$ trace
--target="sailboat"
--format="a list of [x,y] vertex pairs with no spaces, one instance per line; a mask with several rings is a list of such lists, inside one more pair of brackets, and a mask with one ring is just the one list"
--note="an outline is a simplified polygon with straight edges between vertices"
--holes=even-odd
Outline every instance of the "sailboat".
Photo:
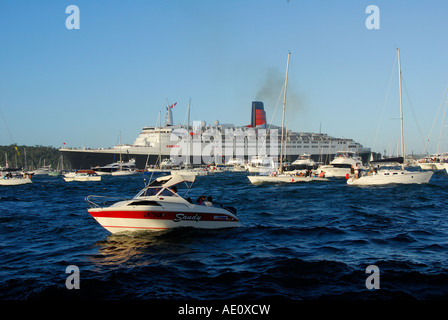
[[396,163],[401,164],[401,170],[395,170],[391,169],[383,170],[374,170],[370,173],[357,178],[353,177],[347,180],[347,184],[352,185],[374,185],[397,184],[417,184],[428,183],[434,172],[432,171],[410,171],[404,170],[404,162],[403,160],[405,155],[403,131],[403,115],[402,98],[401,75],[400,52],[397,47],[399,71],[400,110],[401,132],[401,149],[402,157],[391,159],[382,159],[381,162]]
[[193,153],[193,136],[190,130],[190,109],[191,99],[190,97],[188,107],[188,122],[187,126],[189,135],[189,152],[186,157],[186,162],[184,168],[178,167],[173,168],[170,172],[171,175],[179,174],[182,175],[190,175],[197,176],[212,175],[215,173],[204,167],[194,167],[192,162],[190,165],[190,160],[192,159]]
[[120,149],[120,159],[118,165],[118,170],[114,171],[112,171],[111,175],[114,176],[124,176],[138,174],[138,171],[137,171],[132,167],[122,165],[124,164],[122,160],[122,153],[121,134],[121,130],[120,132],[120,143],[119,141]]
[[264,183],[268,182],[273,183],[292,183],[299,182],[322,181],[328,181],[328,179],[324,177],[306,176],[299,176],[287,174],[283,173],[283,153],[285,140],[284,137],[285,119],[286,99],[287,85],[290,55],[290,51],[288,54],[286,71],[284,92],[283,103],[282,126],[281,142],[280,159],[280,163],[276,172],[272,172],[268,175],[249,175],[248,178],[252,184]]
[[14,169],[10,169],[8,163],[7,157],[7,153],[5,151],[5,159],[6,163],[5,167],[1,168],[0,175],[0,185],[20,185],[25,184],[32,183],[31,179],[31,175],[25,173],[25,172]]
[[63,155],[60,155],[60,158],[57,165],[57,169],[55,170],[50,170],[48,174],[50,176],[61,176],[63,171]]

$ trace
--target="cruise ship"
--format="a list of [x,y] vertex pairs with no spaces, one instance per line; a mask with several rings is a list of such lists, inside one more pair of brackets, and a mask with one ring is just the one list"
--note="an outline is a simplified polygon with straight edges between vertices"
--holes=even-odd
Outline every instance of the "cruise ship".
[[283,153],[285,161],[294,162],[300,155],[309,154],[313,160],[323,163],[329,163],[339,151],[352,151],[362,158],[363,162],[367,162],[371,154],[370,148],[365,148],[359,143],[351,139],[332,137],[322,133],[294,132],[288,129],[266,123],[266,114],[262,101],[252,101],[251,124],[244,126],[236,126],[232,124],[220,124],[217,120],[212,124],[207,124],[202,121],[196,121],[187,125],[173,125],[172,106],[167,105],[165,125],[144,127],[132,145],[124,144],[108,148],[93,149],[83,148],[61,148],[60,151],[71,164],[72,169],[88,169],[113,163],[120,153],[124,161],[135,160],[136,169],[145,169],[167,159],[181,165],[186,164],[200,165],[213,163],[217,164],[226,163],[229,159],[240,158],[248,161],[255,156],[265,156],[279,157],[282,135],[285,142]]

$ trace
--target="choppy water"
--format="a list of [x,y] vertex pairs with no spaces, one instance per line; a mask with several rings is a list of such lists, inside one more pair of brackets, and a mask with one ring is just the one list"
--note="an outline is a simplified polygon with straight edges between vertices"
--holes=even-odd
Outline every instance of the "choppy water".
[[[203,194],[212,195],[215,200],[235,207],[245,227],[216,230],[178,229],[158,232],[140,232],[129,235],[111,235],[88,214],[84,199],[88,194],[134,196],[143,186],[144,176],[120,177],[103,177],[101,182],[65,182],[59,177],[38,176],[33,178],[34,184],[0,188],[0,298],[16,300],[31,299],[161,299],[166,300],[245,299],[268,299],[319,300],[326,299],[418,299],[423,300],[446,299],[448,295],[448,228],[447,215],[448,175],[444,172],[436,172],[428,185],[361,187],[347,186],[344,179],[322,183],[275,185],[251,185],[245,174],[228,172],[198,178],[189,196]],[[69,275],[65,272],[68,265],[76,265],[80,271],[80,289],[67,290],[65,283]],[[366,268],[369,264],[379,267],[380,288],[368,290],[366,286]]]

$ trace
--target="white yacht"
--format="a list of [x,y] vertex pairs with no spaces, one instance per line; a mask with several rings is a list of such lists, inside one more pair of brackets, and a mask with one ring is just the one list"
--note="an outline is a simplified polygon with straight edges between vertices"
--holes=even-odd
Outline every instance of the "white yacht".
[[[375,170],[369,174],[356,177],[356,175],[346,180],[348,185],[374,185],[397,184],[417,184],[428,183],[434,172],[432,171],[410,171],[404,170],[404,157],[405,153],[404,146],[403,123],[402,91],[401,84],[401,75],[400,52],[397,48],[398,59],[399,75],[400,103],[401,137],[401,149],[402,157],[397,158],[395,162],[399,162],[401,165],[401,170]],[[375,162],[386,162],[390,163],[392,159],[385,159]]]
[[329,177],[344,178],[349,174],[350,175],[352,166],[354,169],[356,166],[363,167],[361,157],[357,156],[356,152],[350,151],[338,151],[335,156],[333,160],[331,161],[329,165],[323,165],[319,166],[318,171],[325,171],[325,177]]
[[267,156],[253,156],[246,166],[247,171],[251,173],[264,173],[268,174],[271,172],[277,171],[276,170],[278,166],[278,163],[276,158]]

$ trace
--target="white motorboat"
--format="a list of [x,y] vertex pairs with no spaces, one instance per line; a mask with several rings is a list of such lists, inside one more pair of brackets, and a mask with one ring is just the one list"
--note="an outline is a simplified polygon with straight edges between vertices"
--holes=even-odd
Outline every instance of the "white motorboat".
[[178,167],[178,163],[177,165],[171,158],[167,158],[163,159],[160,165],[161,169],[172,169],[176,167]]
[[96,173],[95,171],[91,170],[77,170],[79,171],[71,172],[64,174],[63,178],[66,182],[79,181],[101,181],[101,176]]
[[292,166],[296,166],[303,167],[303,169],[312,168],[313,168],[318,164],[312,159],[310,154],[302,154],[293,162],[291,164]]
[[127,231],[146,230],[151,230],[156,231],[179,227],[189,227],[210,229],[232,227],[236,227],[240,226],[240,222],[233,207],[226,207],[210,203],[200,204],[194,204],[178,195],[177,190],[172,187],[185,183],[189,190],[195,179],[194,175],[185,176],[176,174],[157,178],[141,190],[136,196],[131,199],[127,199],[116,202],[110,206],[104,208],[102,205],[107,197],[97,196],[88,196],[86,200],[90,207],[88,212],[99,224],[112,233]]
[[422,170],[441,170],[445,169],[443,164],[446,160],[446,153],[444,157],[438,154],[433,154],[428,156],[427,156],[418,160],[418,164]]
[[114,171],[110,174],[113,176],[124,176],[135,175],[139,173],[139,172],[134,169],[126,168],[128,169],[121,168],[116,171]]
[[285,167],[284,172],[284,173],[297,175],[298,174],[307,174],[310,170],[314,170],[318,167],[318,163],[316,162],[312,159],[310,154],[301,154],[295,161],[291,163],[291,165]]
[[225,164],[228,166],[241,166],[245,165],[245,161],[241,158],[232,158]]
[[35,170],[34,170],[30,172],[34,175],[45,175],[49,173],[51,169],[51,165],[47,166],[44,166]]
[[249,162],[246,166],[246,170],[251,173],[269,173],[275,171],[278,165],[277,160],[275,158],[267,156],[253,156]]
[[247,171],[246,165],[245,161],[241,158],[232,158],[226,163],[226,167],[227,165],[229,171]]
[[19,174],[17,173],[12,173],[10,172],[0,177],[0,185],[20,185],[32,183],[31,179],[31,175],[28,175],[24,173]]
[[394,162],[401,163],[401,170],[375,170],[369,174],[358,177],[354,176],[346,180],[348,185],[374,185],[397,184],[419,184],[428,183],[434,172],[432,171],[410,171],[404,170],[404,158],[405,152],[404,147],[403,124],[402,92],[401,87],[401,76],[400,53],[398,48],[397,50],[398,55],[399,75],[400,103],[401,136],[401,150],[402,156],[393,160],[391,159],[384,159],[377,161],[373,161],[373,163],[387,163]]
[[126,171],[124,172],[131,171],[135,171],[135,159],[130,159],[129,161],[125,162],[120,162],[122,161],[112,163],[104,166],[99,167],[99,166],[91,168],[99,175],[111,175],[115,172],[120,171]]
[[333,160],[327,165],[323,165],[319,166],[318,171],[324,171],[326,177],[345,178],[347,174],[350,174],[351,168],[355,168],[357,165],[362,168],[362,161],[360,157],[355,154],[357,153],[350,151],[338,151],[335,156]]

